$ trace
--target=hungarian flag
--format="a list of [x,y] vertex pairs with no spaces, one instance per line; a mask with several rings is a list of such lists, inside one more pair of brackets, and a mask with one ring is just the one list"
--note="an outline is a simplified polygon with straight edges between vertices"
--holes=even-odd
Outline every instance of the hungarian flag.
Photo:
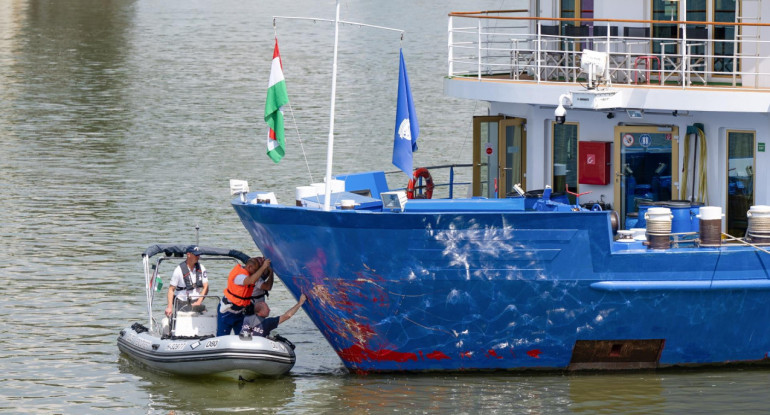
[[277,41],[276,37],[266,101],[264,119],[269,127],[267,141],[267,155],[277,164],[285,154],[284,121],[282,106],[289,102]]

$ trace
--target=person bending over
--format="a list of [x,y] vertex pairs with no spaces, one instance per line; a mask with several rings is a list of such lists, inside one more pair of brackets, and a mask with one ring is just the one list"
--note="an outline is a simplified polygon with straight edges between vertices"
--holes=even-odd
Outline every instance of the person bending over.
[[217,336],[229,335],[233,329],[236,335],[240,333],[244,317],[248,309],[250,314],[250,304],[254,301],[264,301],[264,294],[258,294],[258,299],[253,298],[256,289],[263,293],[272,288],[273,274],[270,265],[270,260],[258,257],[253,257],[248,259],[245,265],[236,264],[229,274],[227,285],[217,311]]
[[264,302],[256,303],[254,307],[255,314],[246,316],[244,320],[242,332],[249,333],[254,336],[260,336],[265,337],[269,336],[270,332],[276,328],[281,324],[291,318],[307,300],[306,294],[302,294],[297,304],[296,304],[279,317],[269,317],[270,309],[268,305]]

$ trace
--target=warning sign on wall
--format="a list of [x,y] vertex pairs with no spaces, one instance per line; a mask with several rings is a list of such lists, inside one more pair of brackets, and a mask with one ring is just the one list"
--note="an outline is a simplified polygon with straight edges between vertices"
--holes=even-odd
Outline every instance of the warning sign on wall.
[[635,140],[633,135],[628,133],[624,135],[623,134],[622,141],[624,146],[629,147],[633,145]]
[[492,156],[494,153],[494,149],[492,145],[492,143],[486,143],[485,150],[486,155],[488,156]]

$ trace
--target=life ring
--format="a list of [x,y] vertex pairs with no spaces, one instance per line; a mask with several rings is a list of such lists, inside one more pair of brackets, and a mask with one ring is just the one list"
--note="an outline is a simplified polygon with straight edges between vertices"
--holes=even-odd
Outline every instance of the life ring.
[[421,186],[425,188],[425,192],[421,195],[418,195],[417,198],[431,199],[434,188],[433,180],[427,168],[422,167],[415,170],[411,179],[410,177],[407,187],[407,199],[415,199],[415,186],[419,177],[425,179],[425,186]]

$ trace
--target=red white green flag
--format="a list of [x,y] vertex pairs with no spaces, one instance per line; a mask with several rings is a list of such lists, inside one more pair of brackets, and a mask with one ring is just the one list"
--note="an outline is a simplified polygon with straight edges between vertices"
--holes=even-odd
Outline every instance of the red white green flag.
[[289,102],[288,95],[284,78],[277,40],[276,37],[266,101],[264,119],[269,127],[267,142],[267,155],[277,164],[285,154],[284,121],[282,106]]

